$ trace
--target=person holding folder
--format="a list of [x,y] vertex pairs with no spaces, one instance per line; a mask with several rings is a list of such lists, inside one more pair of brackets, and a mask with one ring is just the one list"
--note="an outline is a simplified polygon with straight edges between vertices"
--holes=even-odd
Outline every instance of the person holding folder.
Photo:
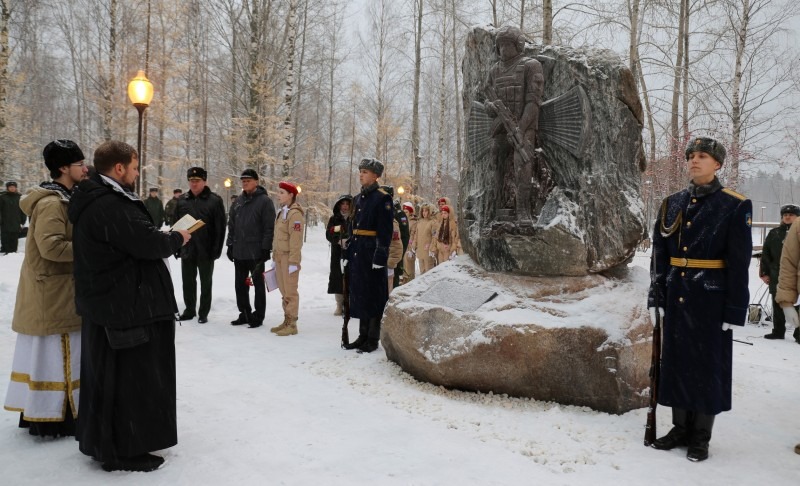
[[274,228],[273,251],[273,264],[278,282],[278,286],[282,296],[282,303],[284,314],[284,321],[276,327],[271,328],[271,332],[279,336],[286,336],[298,334],[297,326],[299,303],[298,285],[305,218],[303,209],[296,201],[299,190],[297,186],[289,182],[283,181],[279,183],[278,200],[281,207],[277,212]]

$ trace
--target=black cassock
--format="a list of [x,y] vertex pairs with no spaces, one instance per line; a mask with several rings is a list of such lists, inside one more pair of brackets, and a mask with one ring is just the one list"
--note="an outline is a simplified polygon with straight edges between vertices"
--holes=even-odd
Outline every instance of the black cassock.
[[143,204],[136,196],[109,180],[97,175],[80,183],[71,198],[68,214],[74,225],[73,241],[76,306],[82,318],[81,390],[76,435],[82,452],[104,462],[171,447],[177,443],[176,416],[175,336],[174,317],[177,310],[171,278],[164,259],[180,249],[184,238],[179,233],[164,233],[155,228]]
[[146,343],[128,349],[111,349],[104,327],[85,322],[82,328],[81,390],[79,416],[76,438],[80,443],[80,451],[104,462],[119,457],[129,457],[171,447],[177,444],[175,348],[174,344],[175,328],[173,320],[143,326],[150,338]]

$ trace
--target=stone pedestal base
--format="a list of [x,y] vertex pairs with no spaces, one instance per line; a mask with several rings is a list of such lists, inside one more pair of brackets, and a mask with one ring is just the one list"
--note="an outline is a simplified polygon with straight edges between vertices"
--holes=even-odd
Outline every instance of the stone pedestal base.
[[647,405],[652,329],[645,306],[648,281],[647,271],[637,267],[628,269],[620,279],[598,275],[550,278],[521,276],[487,272],[479,268],[466,255],[438,267],[393,291],[384,315],[381,340],[388,357],[417,379],[450,388],[506,394],[587,407],[601,411],[620,414]]

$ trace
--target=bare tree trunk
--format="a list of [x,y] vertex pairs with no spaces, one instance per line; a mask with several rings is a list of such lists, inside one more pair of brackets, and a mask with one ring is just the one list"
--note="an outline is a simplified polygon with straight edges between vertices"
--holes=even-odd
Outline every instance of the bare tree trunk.
[[545,45],[551,45],[553,41],[553,11],[552,0],[543,0],[542,9],[543,7],[543,38],[542,43]]
[[293,163],[291,149],[294,136],[294,128],[292,122],[293,113],[294,83],[294,63],[295,49],[296,27],[298,0],[290,0],[288,15],[288,35],[287,40],[288,46],[285,90],[284,101],[286,108],[286,114],[284,120],[283,166],[282,173],[284,177],[288,176]]
[[498,23],[497,12],[497,0],[490,0],[491,5],[492,9],[492,17],[493,21],[492,25],[496,27],[499,27]]
[[629,67],[632,73],[635,84],[638,90],[639,78],[638,72],[639,66],[639,53],[638,49],[639,41],[639,34],[638,27],[640,8],[640,0],[627,0],[627,5],[629,14],[630,24],[629,51]]
[[519,26],[520,30],[524,32],[525,7],[525,0],[520,0],[520,19]]
[[738,186],[739,178],[739,168],[741,156],[741,140],[743,127],[742,120],[741,89],[744,67],[745,49],[747,45],[749,24],[751,15],[751,0],[741,0],[742,7],[739,17],[739,25],[732,25],[736,31],[736,39],[735,62],[732,92],[731,122],[732,126],[732,137],[726,163],[729,169],[729,176],[728,185],[734,189]]
[[456,116],[456,157],[459,176],[462,168],[462,128],[463,112],[462,99],[460,93],[458,54],[456,47],[457,22],[456,11],[456,0],[452,0],[452,9],[451,13],[453,22],[451,35],[452,43],[451,47],[453,58],[454,92],[455,94]]
[[6,132],[7,126],[7,118],[8,90],[9,78],[8,73],[10,44],[9,43],[9,24],[11,17],[11,9],[7,0],[0,0],[0,179],[8,177],[7,156],[6,152],[7,138]]
[[441,195],[442,183],[443,161],[443,153],[445,141],[445,135],[446,83],[445,85],[446,76],[447,22],[447,11],[443,9],[441,47],[439,101],[439,118],[438,137],[436,161],[436,171],[434,179],[434,190],[437,198]]
[[683,70],[682,74],[683,78],[682,119],[682,137],[684,141],[688,140],[689,132],[689,69],[690,65],[689,56],[689,27],[690,11],[689,0],[683,0],[686,3],[684,19],[683,40],[684,45]]
[[419,109],[421,65],[421,51],[422,29],[423,7],[424,0],[414,0],[415,15],[414,19],[415,23],[414,31],[415,43],[414,78],[412,116],[412,131],[411,135],[413,166],[413,190],[417,191],[419,189],[421,180],[421,159],[419,151],[420,136],[419,129]]
[[[298,67],[298,76],[297,91],[294,102],[294,109],[295,113],[300,113],[301,109],[301,99],[303,92],[303,72],[306,48],[306,38],[308,30],[308,6],[309,0],[304,0],[303,19],[303,32],[301,38],[301,46]],[[292,161],[296,160],[298,142],[299,116],[294,116],[293,125],[294,136],[292,141],[291,156]]]
[[[327,182],[326,189],[329,193],[332,188],[334,160],[333,159],[333,140],[335,131],[334,118],[335,75],[337,59],[336,61],[337,46],[339,38],[336,31],[337,26],[336,13],[337,15],[336,7],[334,7],[331,44],[329,48],[330,52],[330,62],[328,100],[328,136],[327,161]],[[329,197],[327,202],[331,203]]]
[[686,14],[686,0],[680,0],[680,11],[678,21],[678,41],[677,58],[674,67],[673,87],[671,108],[670,131],[670,153],[671,167],[669,180],[670,184],[669,191],[677,187],[684,182],[679,180],[680,168],[682,164],[681,150],[679,144],[680,140],[679,119],[679,106],[681,91],[682,67],[683,69],[684,44],[683,40],[685,23],[684,18]]
[[109,13],[110,19],[109,23],[110,27],[109,36],[109,62],[106,81],[103,94],[103,132],[105,140],[111,140],[113,133],[112,123],[113,121],[113,98],[116,91],[116,52],[117,34],[116,30],[117,16],[117,0],[110,0],[110,6]]
[[641,65],[639,62],[638,70],[639,76],[640,90],[645,107],[645,112],[648,122],[648,130],[650,137],[650,155],[648,159],[648,164],[652,164],[656,158],[656,134],[654,120],[649,98],[647,87],[643,73],[641,69]]

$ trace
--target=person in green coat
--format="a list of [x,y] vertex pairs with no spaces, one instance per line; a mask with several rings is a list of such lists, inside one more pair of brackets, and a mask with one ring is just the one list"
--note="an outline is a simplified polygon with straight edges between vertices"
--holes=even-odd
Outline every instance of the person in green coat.
[[[784,312],[775,300],[780,269],[781,254],[785,238],[790,227],[800,214],[800,206],[793,204],[787,204],[782,206],[780,210],[781,218],[781,224],[769,231],[764,241],[760,265],[759,274],[763,282],[769,286],[769,291],[772,297],[773,320],[773,330],[763,338],[767,339],[784,339],[786,329]],[[800,343],[800,336],[795,328],[794,337]]]
[[160,228],[163,226],[165,219],[165,210],[161,200],[158,195],[158,188],[151,188],[149,191],[149,197],[144,202],[147,210],[151,217],[156,228]]
[[23,225],[27,218],[25,214],[20,208],[20,202],[21,196],[17,189],[17,183],[13,181],[9,181],[5,184],[7,191],[0,193],[0,253],[6,254],[16,252],[18,248],[18,242]]

